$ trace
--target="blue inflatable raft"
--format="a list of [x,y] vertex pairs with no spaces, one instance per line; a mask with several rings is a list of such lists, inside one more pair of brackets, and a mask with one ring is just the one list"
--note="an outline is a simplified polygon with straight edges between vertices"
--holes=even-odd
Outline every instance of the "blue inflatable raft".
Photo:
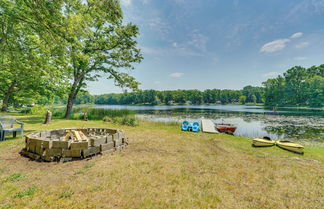
[[181,126],[181,130],[184,131],[188,131],[189,122],[187,121],[183,121]]
[[187,121],[183,121],[183,122],[181,127],[182,131],[186,131],[199,132],[200,130],[200,124],[197,122],[190,123]]

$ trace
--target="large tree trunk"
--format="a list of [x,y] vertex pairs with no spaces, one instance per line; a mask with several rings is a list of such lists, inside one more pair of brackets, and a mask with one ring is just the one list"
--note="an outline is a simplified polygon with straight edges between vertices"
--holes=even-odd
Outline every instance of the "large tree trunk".
[[72,85],[71,90],[69,94],[66,108],[66,112],[64,118],[67,119],[69,118],[72,112],[74,102],[76,97],[78,93],[81,88],[83,80],[84,80],[84,76],[83,75],[76,78],[75,79]]
[[14,80],[9,87],[7,91],[8,92],[5,92],[3,100],[3,103],[1,109],[2,112],[7,111],[7,109],[9,105],[9,101],[10,97],[14,91],[14,90],[16,83]]
[[66,112],[64,118],[67,119],[70,117],[73,107],[74,99],[75,101],[76,93],[74,92],[70,92],[68,99],[66,108]]

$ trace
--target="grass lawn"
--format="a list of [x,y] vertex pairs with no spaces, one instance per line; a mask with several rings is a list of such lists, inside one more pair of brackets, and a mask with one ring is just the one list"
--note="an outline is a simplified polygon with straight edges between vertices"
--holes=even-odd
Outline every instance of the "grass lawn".
[[42,163],[31,161],[19,155],[19,151],[24,147],[24,141],[20,137],[0,142],[0,208],[187,208],[290,208],[294,209],[303,208],[323,208],[324,202],[324,148],[316,147],[307,147],[303,156],[286,151],[277,147],[263,148],[251,148],[251,139],[231,136],[181,132],[178,126],[159,123],[143,122],[137,127],[120,126],[99,121],[54,120],[49,126],[41,124],[42,118],[27,116],[18,118],[26,123],[25,128],[27,132],[49,129],[73,127],[110,127],[122,129],[126,132],[129,144],[128,148],[112,154],[97,156],[89,160],[77,161],[65,163]]

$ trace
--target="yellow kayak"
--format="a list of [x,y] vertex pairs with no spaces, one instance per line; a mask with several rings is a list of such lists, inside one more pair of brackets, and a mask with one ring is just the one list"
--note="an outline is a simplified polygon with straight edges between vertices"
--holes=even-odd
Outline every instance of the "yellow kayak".
[[253,139],[252,144],[253,146],[258,147],[267,147],[275,145],[276,142],[267,137],[262,138],[264,139],[258,138]]
[[302,145],[295,143],[294,143],[290,141],[277,141],[276,144],[278,146],[281,148],[294,152],[301,154],[305,153],[304,152],[304,147]]

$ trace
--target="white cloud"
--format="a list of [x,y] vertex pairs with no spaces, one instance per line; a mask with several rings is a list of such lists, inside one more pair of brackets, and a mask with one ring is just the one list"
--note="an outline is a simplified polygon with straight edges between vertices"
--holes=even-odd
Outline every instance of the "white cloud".
[[279,73],[277,72],[269,72],[262,75],[264,77],[274,77],[279,75]]
[[158,85],[159,84],[162,82],[158,81],[154,81],[154,84]]
[[303,36],[303,33],[302,32],[298,32],[293,34],[289,37],[293,39],[295,38],[299,38]]
[[297,44],[296,43],[295,48],[304,48],[308,46],[309,44],[309,42],[302,42]]
[[286,47],[286,43],[287,43],[291,40],[289,39],[277,39],[279,40],[275,40],[271,42],[269,42],[265,44],[261,47],[260,52],[270,53],[282,50],[283,49]]
[[146,23],[150,29],[154,32],[157,32],[163,40],[167,39],[168,35],[169,34],[171,29],[169,24],[164,20],[160,17],[156,17],[146,20]]
[[178,47],[178,43],[177,42],[173,42],[172,45],[173,47],[177,48]]
[[174,73],[169,74],[170,77],[175,78],[179,78],[183,76],[184,74],[185,73],[176,72]]
[[190,35],[191,36],[190,39],[187,44],[192,46],[199,50],[204,51],[206,51],[206,47],[208,42],[208,37],[200,33],[197,33],[195,32]]
[[131,5],[132,4],[132,0],[121,0],[121,3],[122,5],[127,7]]
[[301,61],[308,59],[306,58],[308,57],[300,56],[298,57],[294,57],[294,60]]

